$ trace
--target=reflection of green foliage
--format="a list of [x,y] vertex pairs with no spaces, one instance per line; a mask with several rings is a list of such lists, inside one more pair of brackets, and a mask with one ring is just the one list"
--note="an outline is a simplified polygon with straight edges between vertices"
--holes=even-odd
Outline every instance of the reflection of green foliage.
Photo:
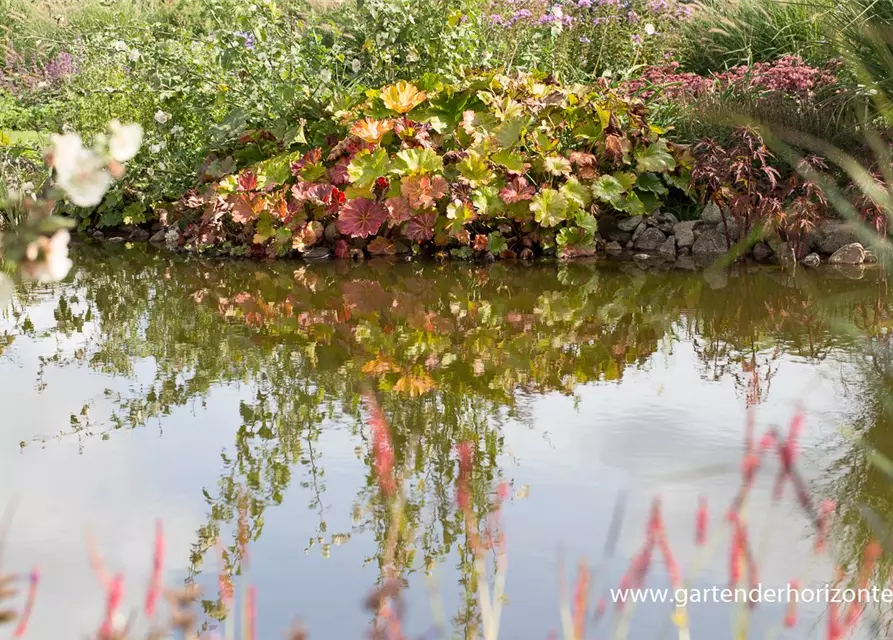
[[[771,377],[776,350],[816,360],[851,339],[833,325],[838,316],[852,318],[867,333],[880,336],[889,316],[883,282],[816,279],[802,273],[790,281],[774,270],[734,272],[721,287],[723,274],[645,273],[633,268],[572,264],[534,268],[501,264],[484,267],[372,261],[305,265],[207,261],[136,248],[111,247],[102,251],[81,245],[75,257],[80,267],[58,291],[53,333],[85,337],[47,359],[43,367],[87,364],[94,370],[115,376],[136,377],[136,362],[152,359],[155,372],[125,393],[108,395],[115,409],[110,417],[73,415],[71,433],[85,443],[91,433],[109,437],[115,429],[140,427],[192,402],[206,402],[212,389],[237,382],[252,393],[240,406],[241,423],[233,449],[221,454],[221,474],[215,490],[204,490],[210,513],[192,551],[193,571],[198,574],[220,538],[231,539],[222,553],[227,574],[240,573],[246,543],[262,535],[265,509],[280,504],[288,487],[298,481],[312,497],[308,507],[318,515],[317,536],[309,543],[326,555],[357,532],[372,531],[382,555],[393,515],[376,486],[370,453],[361,453],[370,471],[354,506],[354,525],[350,531],[330,531],[325,518],[325,462],[317,443],[327,419],[351,423],[356,437],[366,437],[359,397],[366,385],[374,385],[391,430],[398,465],[406,479],[406,504],[395,554],[401,577],[419,566],[430,567],[451,550],[458,552],[470,603],[475,586],[462,517],[455,509],[456,442],[472,442],[477,450],[471,497],[477,513],[486,514],[503,444],[501,426],[505,419],[526,420],[525,394],[553,392],[572,393],[578,385],[619,381],[628,367],[643,366],[669,335],[688,335],[709,375],[734,375],[756,402],[764,391],[752,389]],[[28,319],[28,308],[48,298],[34,286],[20,294],[11,313],[7,340],[36,331]],[[206,601],[208,614],[223,615],[220,602]]]

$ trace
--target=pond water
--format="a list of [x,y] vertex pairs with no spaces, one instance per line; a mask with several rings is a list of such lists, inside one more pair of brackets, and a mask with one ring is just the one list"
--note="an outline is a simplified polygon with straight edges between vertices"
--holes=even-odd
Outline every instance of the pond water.
[[[258,588],[259,638],[276,638],[299,618],[316,638],[367,638],[374,617],[362,604],[380,581],[391,513],[376,485],[363,391],[373,388],[391,428],[397,462],[406,480],[407,530],[397,550],[397,570],[406,582],[406,627],[415,638],[443,624],[449,637],[475,637],[476,608],[463,517],[456,505],[457,444],[470,441],[476,449],[472,489],[473,508],[483,515],[499,482],[510,488],[500,512],[508,559],[502,638],[543,638],[560,627],[558,577],[562,559],[570,582],[583,558],[593,567],[592,603],[617,584],[642,544],[652,498],[660,495],[668,538],[691,586],[729,585],[729,528],[723,517],[740,484],[749,408],[756,439],[773,424],[786,428],[799,409],[806,418],[797,465],[815,498],[838,500],[841,516],[832,526],[831,548],[846,568],[855,570],[868,530],[854,515],[862,502],[886,514],[891,485],[866,462],[854,434],[889,452],[892,442],[882,407],[890,301],[881,271],[852,274],[749,268],[731,272],[646,272],[629,263],[525,266],[370,262],[365,264],[283,262],[268,264],[189,259],[142,246],[76,246],[74,271],[62,285],[21,287],[0,323],[0,386],[3,390],[0,503],[17,505],[3,566],[20,571],[39,564],[44,578],[32,628],[35,638],[86,636],[102,620],[103,593],[87,559],[87,534],[94,536],[108,570],[126,575],[126,601],[138,610],[149,578],[155,521],[162,520],[167,540],[166,582],[200,584],[210,625],[222,617],[217,587],[231,579],[238,599],[249,582]],[[778,463],[767,460],[748,501],[747,517],[761,584],[782,587],[793,578],[812,586],[832,580],[832,561],[813,552],[814,532],[788,485],[780,502],[771,499]],[[691,604],[692,637],[727,638],[742,606]],[[668,605],[638,605],[627,638],[676,637]],[[787,607],[763,603],[752,611],[749,636],[761,638],[778,629]],[[824,606],[805,605],[793,637],[824,637]],[[695,512],[701,496],[709,501],[712,544],[702,551],[694,545]],[[612,606],[587,637],[614,637]],[[647,585],[667,586],[666,570],[656,560]],[[622,527],[613,553],[604,554],[613,520]]]

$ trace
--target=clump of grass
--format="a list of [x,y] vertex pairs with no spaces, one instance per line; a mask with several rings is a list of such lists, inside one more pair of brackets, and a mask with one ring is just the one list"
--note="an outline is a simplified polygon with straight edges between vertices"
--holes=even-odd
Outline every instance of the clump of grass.
[[691,21],[682,25],[686,45],[679,54],[684,68],[699,73],[722,71],[735,65],[770,61],[786,54],[799,55],[809,62],[822,65],[835,55],[826,34],[828,21],[836,5],[822,0],[705,0],[697,8]]

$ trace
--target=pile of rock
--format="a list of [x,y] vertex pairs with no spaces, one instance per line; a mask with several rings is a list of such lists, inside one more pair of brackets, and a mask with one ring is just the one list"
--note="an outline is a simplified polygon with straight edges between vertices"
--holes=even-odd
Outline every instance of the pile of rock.
[[[672,213],[657,212],[649,216],[637,216],[620,219],[614,228],[605,233],[606,244],[605,249],[609,255],[618,255],[628,251],[637,254],[650,254],[673,262],[680,256],[690,256],[703,261],[713,260],[724,254],[741,239],[741,230],[727,208],[723,210],[713,202],[704,207],[698,220],[679,221]],[[852,227],[839,221],[829,221],[802,238],[798,251],[775,234],[755,244],[750,250],[751,257],[759,262],[796,262],[798,253],[803,257],[799,260],[804,266],[814,267],[820,265],[824,256],[830,264],[859,264],[875,262],[876,257],[864,248]]]

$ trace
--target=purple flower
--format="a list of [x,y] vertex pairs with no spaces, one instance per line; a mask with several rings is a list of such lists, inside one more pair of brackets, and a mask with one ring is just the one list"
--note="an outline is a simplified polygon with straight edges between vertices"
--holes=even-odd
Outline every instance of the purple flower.
[[249,50],[254,50],[255,48],[256,42],[254,34],[252,32],[238,31],[233,34],[243,39],[245,48]]

